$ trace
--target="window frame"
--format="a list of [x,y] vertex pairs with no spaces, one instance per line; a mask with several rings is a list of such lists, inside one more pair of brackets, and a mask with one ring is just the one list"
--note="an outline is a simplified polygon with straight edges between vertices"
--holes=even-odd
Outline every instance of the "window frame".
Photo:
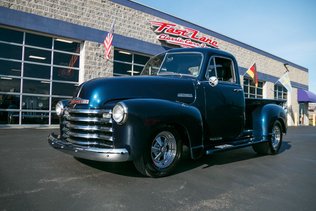
[[219,83],[223,83],[236,84],[237,82],[236,72],[235,69],[234,62],[231,58],[223,56],[215,55],[213,56],[211,56],[208,62],[208,63],[204,77],[206,80],[207,81],[208,81],[210,77],[209,76],[209,71],[211,64],[211,60],[213,60],[213,64],[215,71],[215,75],[217,79],[218,77],[217,70],[216,58],[226,59],[230,61],[231,63],[231,67],[232,75],[231,73],[232,79],[232,81],[222,80],[218,80]]
[[[283,85],[278,82],[279,83],[274,84],[274,99],[288,100],[287,99],[288,95],[288,91]],[[280,99],[279,95],[280,93],[282,97]],[[278,89],[280,88],[281,90]],[[286,97],[283,96],[285,95]]]
[[[154,55],[147,55],[142,53],[130,51],[126,49],[114,48],[114,51],[118,51],[118,54],[120,51],[125,53],[129,53],[129,56],[130,54],[132,58],[131,62],[127,61],[124,61],[116,59],[114,55],[113,64],[113,76],[136,76],[140,75],[142,71],[139,71],[139,72],[135,70],[135,66],[144,68],[149,59]],[[115,73],[115,68],[114,70],[115,63],[128,65],[132,65],[131,66],[130,74],[125,74]],[[135,63],[135,55],[140,56],[148,57],[148,59],[146,63],[144,64]],[[137,73],[134,72],[136,71]],[[115,52],[114,53],[115,55]]]
[[[254,83],[253,83],[251,78],[249,77],[244,76],[243,81],[243,86],[245,98],[252,98],[259,99],[263,99],[263,93],[264,89],[265,81],[262,81],[258,80],[258,87],[256,87]],[[253,89],[255,90],[255,93],[251,93],[250,90]],[[258,90],[260,89],[261,90],[261,94],[258,94]],[[247,85],[245,82],[245,80],[247,80],[249,81]],[[262,87],[259,85],[262,84]],[[247,90],[246,88],[247,86]]]

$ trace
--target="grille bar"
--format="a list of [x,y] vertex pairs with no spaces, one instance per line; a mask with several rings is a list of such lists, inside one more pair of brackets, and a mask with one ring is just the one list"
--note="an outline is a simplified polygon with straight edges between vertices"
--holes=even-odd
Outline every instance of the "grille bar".
[[110,136],[96,134],[94,133],[95,134],[85,133],[77,133],[68,131],[64,133],[70,137],[75,137],[89,139],[101,139],[111,141],[113,141],[112,137]]
[[66,119],[70,121],[74,121],[87,122],[97,122],[112,123],[112,120],[110,119],[106,119],[94,117],[75,117],[68,115],[64,117],[66,118]]
[[102,110],[94,109],[68,109],[68,112],[71,113],[90,114],[98,114],[107,113],[111,113],[111,110],[107,109]]
[[88,141],[90,142],[83,141],[79,141],[75,139],[69,138],[67,138],[67,141],[72,143],[81,145],[85,146],[89,146],[93,145],[93,146],[97,145],[109,148],[112,148],[113,146],[109,144],[106,144],[95,141]]
[[66,128],[73,129],[74,129],[86,131],[98,131],[109,132],[113,132],[113,129],[110,127],[101,126],[95,125],[86,125],[72,124],[67,121],[64,121],[64,124],[68,127]]
[[61,126],[62,126],[62,134],[63,138],[70,142],[74,144],[94,147],[109,148],[113,148],[113,138],[112,117],[111,119],[112,114],[111,110],[84,109],[65,109],[65,110]]

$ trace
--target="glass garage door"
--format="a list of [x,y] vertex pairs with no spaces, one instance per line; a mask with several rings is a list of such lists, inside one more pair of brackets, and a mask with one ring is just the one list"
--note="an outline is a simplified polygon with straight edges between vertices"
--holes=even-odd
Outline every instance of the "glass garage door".
[[40,124],[49,125],[58,123],[58,119],[54,111],[56,103],[61,99],[71,98],[75,89],[78,85],[79,77],[80,43],[75,41],[57,38],[5,28],[0,26],[0,125],[11,125]]

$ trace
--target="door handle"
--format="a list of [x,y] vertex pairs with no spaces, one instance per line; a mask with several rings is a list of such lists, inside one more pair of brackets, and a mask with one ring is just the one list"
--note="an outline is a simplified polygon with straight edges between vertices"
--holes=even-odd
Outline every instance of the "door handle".
[[235,89],[232,91],[237,92],[242,92],[244,90],[242,89]]

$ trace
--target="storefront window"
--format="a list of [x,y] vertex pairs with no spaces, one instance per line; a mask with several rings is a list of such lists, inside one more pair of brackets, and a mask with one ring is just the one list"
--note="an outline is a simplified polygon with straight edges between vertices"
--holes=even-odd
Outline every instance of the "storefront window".
[[22,79],[10,77],[8,76],[0,76],[0,92],[8,92],[13,93],[11,92],[19,93],[20,91],[20,80]]
[[3,109],[19,109],[20,103],[20,96],[15,94],[0,94],[0,108]]
[[77,87],[77,84],[69,83],[63,83],[57,82],[53,82],[53,86],[52,93],[53,95],[68,96],[73,96],[74,92]]
[[[20,101],[20,97],[19,95],[9,94],[1,94],[0,92],[0,124],[18,124],[19,122],[19,111]],[[1,88],[1,84],[0,86]]]
[[256,87],[252,80],[249,78],[244,78],[244,89],[245,97],[248,98],[258,98],[262,99],[263,97],[263,88],[264,82],[262,81],[258,81],[258,87]]
[[64,66],[69,67],[74,67],[78,68],[79,66],[79,55],[75,55],[63,53],[55,52],[54,55],[54,65]]
[[287,100],[287,89],[283,86],[279,84],[275,84],[274,87],[274,98],[277,99],[282,99]]
[[47,112],[29,111],[31,112],[22,112],[21,121],[22,119],[22,124],[49,124],[49,113]]
[[25,47],[25,61],[35,62],[38,63],[51,64],[51,51],[38,49],[36,48]]
[[23,40],[23,35],[24,33],[20,31],[17,31],[5,28],[0,28],[0,41],[3,42],[18,43],[22,44]]
[[114,74],[115,76],[124,75],[131,75],[132,69],[132,64],[128,64],[117,62],[115,62],[114,65]]
[[114,68],[113,72],[114,76],[127,76],[125,75],[132,76],[139,75],[147,61],[149,60],[150,56],[146,55],[142,55],[137,53],[130,52],[126,50],[115,49],[114,52]]
[[80,49],[80,43],[73,41],[64,39],[54,38],[44,35],[35,34],[6,28],[0,26],[0,120],[0,124],[58,124],[58,119],[54,110],[56,103],[62,99],[70,99],[78,85],[79,75]]
[[45,81],[33,80],[23,79],[23,93],[36,94],[44,94],[49,95],[50,86],[50,82],[49,81]]
[[13,76],[21,76],[21,62],[10,61],[6,60],[1,60],[0,58],[0,75]]
[[31,77],[45,79],[50,79],[50,77],[51,67],[47,65],[47,66],[35,64],[31,64],[25,63],[24,66],[24,77]]
[[25,44],[27,45],[39,47],[50,49],[52,48],[52,38],[44,36],[38,35],[27,33],[26,32]]
[[0,58],[12,59],[21,60],[22,58],[22,47],[20,46],[14,45],[3,43],[0,42]]
[[77,69],[61,67],[54,67],[53,70],[53,80],[67,81],[71,81],[76,82],[79,80],[79,70]]
[[49,110],[49,97],[43,96],[23,96],[22,101],[22,109],[29,110]]
[[54,49],[57,50],[66,52],[75,53],[80,53],[80,43],[74,42],[69,40],[59,39],[55,39],[54,42]]
[[134,54],[134,63],[137,64],[145,65],[146,63],[149,59],[149,57],[140,55]]

